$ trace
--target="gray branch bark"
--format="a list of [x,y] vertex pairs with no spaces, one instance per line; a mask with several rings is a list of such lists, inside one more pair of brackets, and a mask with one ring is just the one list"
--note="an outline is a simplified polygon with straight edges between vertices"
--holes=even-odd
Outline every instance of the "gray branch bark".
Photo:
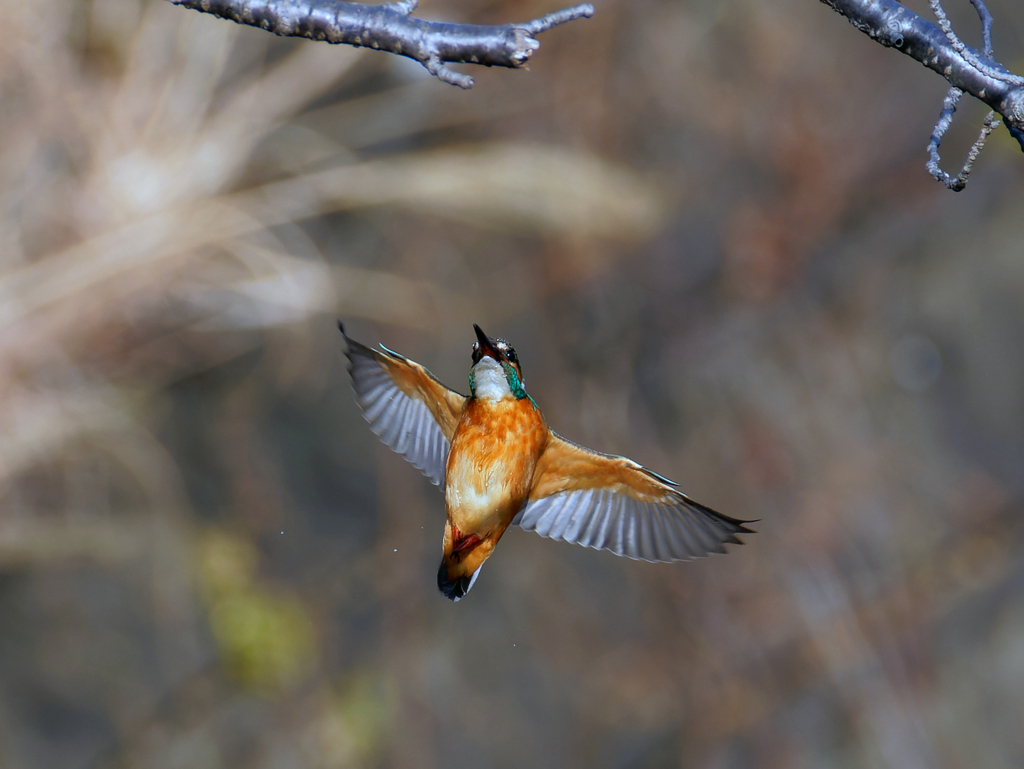
[[992,58],[956,40],[958,47],[939,27],[911,11],[895,0],[822,0],[870,37],[885,46],[895,48],[943,76],[952,86],[974,96],[1002,116],[1009,130],[1024,151],[1024,78],[1012,73]]
[[276,34],[372,48],[412,58],[423,64],[429,72],[445,82],[464,88],[473,87],[473,78],[447,68],[446,62],[466,63],[513,68],[523,68],[539,45],[534,36],[560,24],[593,15],[593,6],[587,3],[558,11],[528,22],[488,26],[425,21],[411,16],[419,0],[409,0],[379,5],[368,5],[332,0],[168,0],[175,4],[267,30]]

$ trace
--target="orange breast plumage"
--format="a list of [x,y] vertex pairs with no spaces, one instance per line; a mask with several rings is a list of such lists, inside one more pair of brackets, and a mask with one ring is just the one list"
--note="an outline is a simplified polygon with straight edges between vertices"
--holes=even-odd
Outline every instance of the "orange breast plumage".
[[509,399],[500,401],[470,400],[454,433],[447,463],[445,487],[448,515],[452,522],[463,532],[477,532],[483,535],[493,528],[505,529],[527,498],[532,483],[534,468],[547,440],[548,430],[541,412],[529,398],[519,400]]

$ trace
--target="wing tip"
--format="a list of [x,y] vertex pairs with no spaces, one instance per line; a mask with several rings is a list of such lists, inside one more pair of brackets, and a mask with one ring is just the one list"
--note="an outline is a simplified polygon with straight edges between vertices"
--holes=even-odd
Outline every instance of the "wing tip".
[[355,351],[359,348],[368,349],[363,345],[349,337],[346,332],[342,321],[338,318],[337,323],[338,329],[342,335],[346,345],[345,354],[349,361],[348,371],[352,372],[353,368]]
[[686,504],[709,517],[715,522],[723,525],[729,532],[731,538],[725,541],[740,544],[744,543],[734,538],[736,534],[756,534],[755,530],[749,529],[746,525],[758,523],[761,519],[748,520],[732,518],[694,500],[680,492],[680,496],[684,499]]
[[345,352],[347,356],[351,359],[353,349],[360,348],[368,349],[362,344],[348,336],[342,321],[338,318],[337,322],[337,326],[346,344],[347,348]]
[[[344,328],[342,320],[338,320],[337,325],[346,343],[345,355],[350,361],[349,371],[351,372],[355,362],[354,356],[358,355],[362,357],[377,361],[383,368],[381,353],[374,349],[366,346],[348,336]],[[407,362],[407,358],[387,348],[383,344],[379,344],[384,356],[397,360]]]
[[683,560],[688,561],[713,555],[724,555],[728,554],[727,544],[742,545],[747,544],[737,536],[743,534],[757,534],[755,530],[748,528],[748,524],[756,523],[761,519],[747,520],[733,518],[695,501],[680,492],[678,493],[685,505],[705,517],[706,521],[714,527],[714,531],[710,531],[707,527],[701,527],[706,534],[710,534],[712,538],[698,536],[699,551],[693,551],[684,558],[676,558],[672,560]]

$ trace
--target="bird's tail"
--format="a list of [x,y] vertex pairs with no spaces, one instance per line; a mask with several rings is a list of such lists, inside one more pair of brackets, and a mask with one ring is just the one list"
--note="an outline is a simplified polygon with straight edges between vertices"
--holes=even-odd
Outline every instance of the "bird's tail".
[[438,587],[445,596],[454,602],[458,601],[468,593],[476,581],[482,567],[478,567],[472,574],[459,574],[454,576],[449,574],[447,559],[443,558],[437,574]]

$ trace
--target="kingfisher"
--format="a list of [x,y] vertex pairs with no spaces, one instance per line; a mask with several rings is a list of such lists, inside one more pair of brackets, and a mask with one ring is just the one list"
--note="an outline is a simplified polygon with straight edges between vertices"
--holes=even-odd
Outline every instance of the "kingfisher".
[[750,532],[747,521],[730,518],[690,499],[677,489],[677,484],[629,459],[587,449],[552,432],[535,400],[527,393],[517,352],[505,339],[489,337],[474,323],[477,341],[473,344],[468,397],[445,386],[424,367],[381,345],[378,351],[349,338],[340,322],[357,402],[370,426],[383,443],[407,459],[445,492],[446,512],[442,560],[436,577],[440,591],[452,601],[459,601],[473,588],[481,568],[510,524],[548,537],[650,562],[673,562],[724,552],[726,543],[743,544],[735,535]]

